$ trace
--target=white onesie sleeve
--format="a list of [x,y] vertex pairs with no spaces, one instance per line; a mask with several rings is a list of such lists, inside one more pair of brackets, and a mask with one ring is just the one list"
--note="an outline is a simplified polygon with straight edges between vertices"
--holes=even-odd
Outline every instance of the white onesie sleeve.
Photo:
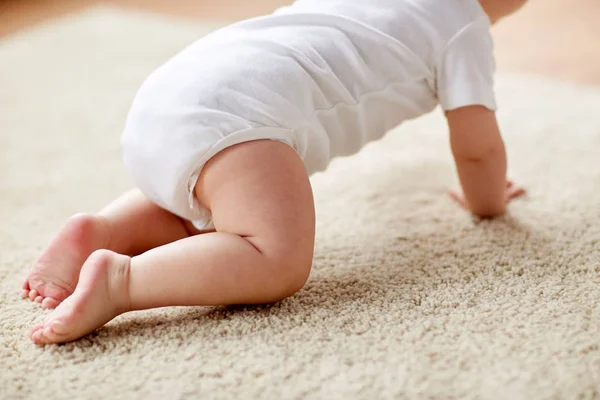
[[496,110],[495,96],[493,87],[494,83],[495,63],[493,51],[493,42],[490,31],[489,20],[485,16],[472,22],[453,37],[436,57],[436,82],[437,94],[440,104],[445,111],[471,105],[481,105],[491,110]]

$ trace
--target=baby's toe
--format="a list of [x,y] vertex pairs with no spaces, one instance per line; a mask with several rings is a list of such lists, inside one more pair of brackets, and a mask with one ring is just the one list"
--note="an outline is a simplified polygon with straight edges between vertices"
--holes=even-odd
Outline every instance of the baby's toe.
[[46,297],[42,302],[42,308],[45,309],[53,309],[57,307],[60,303],[60,302],[50,297]]
[[30,290],[28,289],[22,289],[21,293],[21,297],[24,299],[28,298],[29,296]]
[[39,303],[41,304],[44,298],[41,296],[37,296],[34,301],[34,302]]
[[39,295],[39,293],[34,289],[29,292],[29,296],[28,296],[30,300],[34,301]]
[[40,340],[42,336],[42,333],[44,326],[43,324],[41,324],[34,326],[31,330],[29,336],[31,340],[35,343],[40,343]]
[[64,336],[66,335],[65,328],[63,325],[54,321],[45,324],[34,327],[31,332],[30,337],[33,342],[37,344],[49,344],[58,343],[64,341]]

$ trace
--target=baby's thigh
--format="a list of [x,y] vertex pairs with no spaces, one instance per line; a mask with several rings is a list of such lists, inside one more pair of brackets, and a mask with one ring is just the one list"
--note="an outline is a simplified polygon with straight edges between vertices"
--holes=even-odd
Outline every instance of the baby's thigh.
[[279,260],[293,260],[294,264],[298,264],[310,267],[313,255],[315,231],[315,211],[311,185],[302,160],[292,147],[280,141],[272,140],[257,140],[239,144],[226,149],[210,159],[204,167],[195,188],[195,194],[199,202],[211,211],[214,227],[219,232],[227,232],[239,235],[245,238],[267,257]]

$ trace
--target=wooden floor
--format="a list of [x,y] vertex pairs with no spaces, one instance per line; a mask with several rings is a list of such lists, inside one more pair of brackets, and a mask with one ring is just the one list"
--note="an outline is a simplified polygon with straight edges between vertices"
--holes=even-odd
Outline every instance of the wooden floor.
[[[522,11],[494,27],[499,71],[525,72],[583,84],[600,86],[600,0],[530,0]],[[12,34],[49,19],[80,10],[98,3],[110,4],[120,7],[180,16],[184,18],[200,19],[237,20],[268,13],[278,7],[289,4],[290,0],[144,0],[0,0],[0,37]]]

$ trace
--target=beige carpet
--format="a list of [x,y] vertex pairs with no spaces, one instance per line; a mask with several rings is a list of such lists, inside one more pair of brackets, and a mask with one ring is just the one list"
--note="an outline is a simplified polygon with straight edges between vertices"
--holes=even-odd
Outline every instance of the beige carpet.
[[455,180],[440,113],[406,125],[354,157],[337,160],[327,173],[313,177],[318,210],[318,235],[313,274],[305,289],[290,299],[271,306],[256,307],[168,309],[124,315],[92,335],[70,345],[37,347],[27,340],[28,329],[44,315],[29,302],[18,300],[18,288],[27,268],[65,218],[76,211],[95,211],[131,185],[120,160],[118,139],[133,92],[152,69],[191,40],[215,27],[101,8],[0,41],[0,399],[94,399],[358,399],[445,398],[486,399],[567,399],[600,397],[600,91],[517,76],[499,77],[500,115],[510,153],[512,177],[529,189],[529,196],[511,205],[511,216],[491,222],[477,222],[459,209],[443,193]]

